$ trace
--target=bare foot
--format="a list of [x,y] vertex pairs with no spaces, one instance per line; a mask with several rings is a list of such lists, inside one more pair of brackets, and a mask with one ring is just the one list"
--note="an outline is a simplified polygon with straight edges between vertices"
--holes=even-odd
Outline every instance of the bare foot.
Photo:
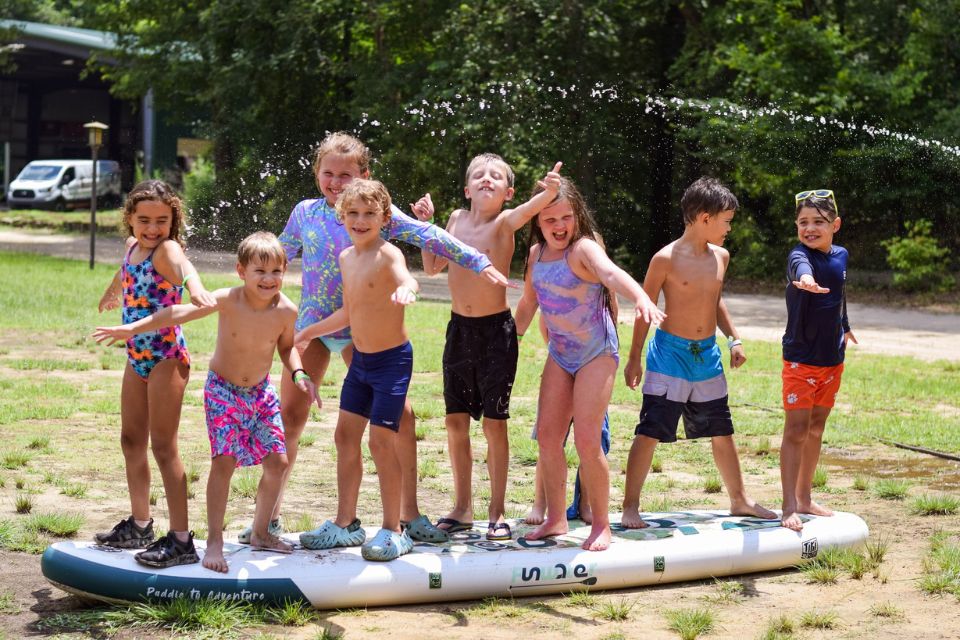
[[601,551],[606,549],[610,546],[611,538],[611,531],[608,525],[595,525],[591,530],[591,532],[582,545],[582,549],[590,551]]
[[632,529],[638,529],[647,528],[648,524],[644,522],[641,518],[637,507],[625,507],[621,519],[621,527]]
[[222,552],[223,546],[222,541],[218,542],[212,542],[208,540],[202,563],[205,568],[222,573],[228,573],[229,567]]
[[524,523],[531,525],[539,525],[544,522],[545,508],[539,505],[534,504],[530,511],[524,519]]
[[819,504],[812,500],[808,503],[799,503],[797,510],[800,513],[829,517],[834,515],[834,512],[830,509]]
[[569,529],[565,517],[562,521],[552,522],[548,519],[540,526],[532,532],[525,534],[523,537],[530,540],[537,540],[553,536],[562,535],[568,533]]
[[592,513],[590,506],[581,500],[580,509],[580,518],[583,522],[587,524],[591,524],[593,520]]
[[740,502],[732,502],[730,510],[731,515],[742,516],[753,516],[762,519],[767,519],[774,520],[778,518],[776,513],[758,504],[749,497]]
[[289,554],[293,552],[294,547],[278,537],[270,534],[262,537],[255,533],[251,535],[250,546],[252,550],[266,551],[284,554]]
[[796,511],[790,510],[785,508],[783,511],[783,515],[781,519],[781,525],[785,528],[795,531],[801,531],[803,527],[803,523],[799,515]]

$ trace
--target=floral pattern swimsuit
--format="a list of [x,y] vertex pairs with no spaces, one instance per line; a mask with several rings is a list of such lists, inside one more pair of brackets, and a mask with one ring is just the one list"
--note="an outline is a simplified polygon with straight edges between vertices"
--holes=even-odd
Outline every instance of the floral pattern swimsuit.
[[[130,257],[136,245],[135,243],[128,251],[124,259],[122,277],[123,300],[122,319],[123,324],[134,322],[165,308],[181,302],[183,287],[169,282],[155,269],[152,258],[154,251],[138,264],[131,264]],[[134,372],[146,382],[154,366],[165,359],[176,359],[190,367],[190,356],[179,325],[137,334],[126,342],[128,361]]]

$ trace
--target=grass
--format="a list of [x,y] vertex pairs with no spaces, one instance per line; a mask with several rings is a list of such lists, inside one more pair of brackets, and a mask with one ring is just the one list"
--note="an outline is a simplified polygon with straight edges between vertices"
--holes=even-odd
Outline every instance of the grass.
[[45,450],[49,449],[50,441],[49,436],[36,436],[31,439],[27,446],[29,449],[36,450]]
[[812,487],[818,489],[823,489],[827,486],[828,478],[828,472],[822,467],[819,466],[815,469],[812,481]]
[[706,603],[719,605],[726,604],[739,604],[743,602],[744,596],[744,587],[741,582],[734,580],[721,580],[717,579],[715,583],[715,592],[701,597]]
[[621,622],[628,619],[632,610],[636,605],[637,601],[628,601],[625,597],[618,600],[607,600],[596,604],[593,608],[596,616],[604,620],[612,622]]
[[86,497],[87,493],[87,487],[84,483],[69,483],[61,487],[61,493],[69,497],[80,498]]
[[866,477],[861,475],[858,475],[853,478],[852,489],[859,491],[866,491],[869,487],[869,481]]
[[809,611],[800,615],[799,625],[801,628],[814,629],[833,629],[838,626],[839,614],[833,611],[822,612],[816,611]]
[[716,623],[714,614],[708,609],[697,608],[699,609],[684,609],[669,611],[665,614],[669,629],[677,633],[682,640],[694,640],[704,634],[708,633],[714,629]]
[[787,616],[782,614],[769,620],[759,638],[762,640],[781,640],[793,637],[796,630],[794,622]]
[[47,533],[59,537],[72,537],[78,532],[85,522],[84,515],[77,513],[44,513],[31,515],[24,525],[27,530],[35,531],[39,533]]
[[[19,227],[48,229],[58,232],[73,232],[80,231],[89,232],[89,225],[90,215],[89,208],[60,212],[42,209],[15,209],[0,213],[0,223],[11,226]],[[122,209],[117,208],[97,209],[97,225],[98,233],[119,233],[122,222]]]
[[233,497],[252,499],[256,496],[260,476],[259,469],[255,468],[244,468],[236,471],[231,480],[231,485],[230,492]]
[[298,447],[309,447],[313,445],[316,441],[316,435],[312,433],[303,433],[298,442]]
[[27,466],[32,457],[30,454],[24,451],[12,451],[4,453],[0,466],[6,469],[15,470]]
[[703,484],[703,490],[708,494],[716,494],[721,492],[723,488],[722,481],[718,475],[711,475],[704,479]]
[[871,606],[869,610],[870,614],[876,617],[889,620],[899,620],[905,617],[902,609],[891,602],[887,601],[888,602],[877,603]]
[[877,481],[874,485],[874,493],[880,498],[888,500],[903,500],[907,495],[911,486],[909,482],[904,480],[884,478]]
[[29,514],[33,508],[33,504],[31,498],[27,495],[21,494],[16,496],[14,504],[16,512],[19,514]]
[[15,594],[11,592],[6,591],[0,594],[0,614],[9,615],[17,614],[21,611],[21,607],[16,598]]
[[911,512],[915,514],[927,516],[940,515],[952,515],[957,513],[960,508],[960,500],[957,496],[945,494],[924,494],[915,498],[911,506]]
[[930,595],[952,594],[960,598],[960,537],[941,531],[932,535],[930,550],[923,560],[923,574],[919,583],[919,588],[924,592]]
[[859,580],[869,571],[878,571],[887,551],[887,543],[884,539],[865,544],[864,549],[836,548],[829,548],[822,552],[817,558],[806,564],[800,566],[800,570],[809,583],[824,584],[836,584],[843,573],[847,573],[851,578]]

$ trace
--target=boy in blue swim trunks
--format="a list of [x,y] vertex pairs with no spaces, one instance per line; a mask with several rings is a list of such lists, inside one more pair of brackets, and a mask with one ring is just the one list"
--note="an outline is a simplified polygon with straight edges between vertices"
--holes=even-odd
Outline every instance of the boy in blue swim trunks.
[[[309,549],[317,549],[361,545],[362,556],[367,560],[390,561],[412,550],[413,541],[400,523],[402,471],[397,452],[398,432],[412,370],[413,355],[404,324],[404,306],[417,300],[418,282],[408,273],[402,251],[383,240],[379,232],[390,220],[391,200],[386,188],[378,181],[358,179],[347,184],[337,203],[337,212],[354,244],[340,252],[339,261],[343,279],[343,308],[297,333],[296,340],[300,343],[350,327],[355,350],[341,393],[339,417],[335,433],[337,456],[338,511],[336,517],[308,534]],[[373,539],[365,544],[365,533],[357,516],[357,503],[363,472],[361,441],[368,421],[371,425],[369,447],[375,463],[383,508],[382,528]]]
[[[740,367],[746,360],[737,332],[721,298],[723,281],[730,254],[722,247],[738,205],[736,197],[717,180],[704,177],[693,183],[685,192],[680,202],[686,228],[681,238],[664,247],[652,258],[643,287],[654,302],[664,292],[667,318],[657,330],[649,346],[641,412],[627,466],[622,525],[629,528],[643,528],[647,526],[639,515],[639,497],[658,442],[675,442],[679,419],[683,416],[686,439],[710,437],[714,458],[731,500],[731,514],[773,519],[778,516],[746,496],[735,443],[720,350],[715,336],[718,325],[729,338],[731,368]],[[650,325],[639,317],[635,320],[632,347],[624,373],[627,386],[635,390],[643,375],[642,352]]]

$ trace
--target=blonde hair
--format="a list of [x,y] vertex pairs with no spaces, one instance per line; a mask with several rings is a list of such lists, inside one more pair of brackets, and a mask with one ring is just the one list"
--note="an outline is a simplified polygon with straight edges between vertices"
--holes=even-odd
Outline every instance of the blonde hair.
[[332,154],[345,156],[351,160],[355,161],[359,168],[361,174],[369,173],[371,154],[369,148],[357,138],[345,132],[335,132],[327,135],[316,149],[312,166],[314,176],[319,188],[319,182],[317,176],[323,158]]
[[245,267],[256,257],[263,263],[274,261],[279,262],[284,270],[287,266],[287,254],[276,236],[272,232],[260,231],[249,235],[242,240],[238,248],[238,262]]
[[181,227],[184,223],[184,205],[179,195],[169,184],[160,180],[151,179],[142,181],[135,185],[128,195],[125,202],[123,222],[128,235],[133,236],[133,229],[129,219],[135,212],[137,205],[143,201],[157,201],[166,204],[172,210],[172,215],[169,238],[184,247],[184,242],[180,235]]
[[376,180],[362,179],[356,179],[347,184],[336,203],[337,216],[342,220],[345,212],[353,201],[360,200],[369,205],[375,206],[387,222],[391,216],[391,198],[387,189],[382,183]]
[[465,174],[465,182],[469,182],[471,174],[479,166],[489,163],[498,163],[504,166],[509,188],[514,186],[515,176],[513,169],[501,156],[493,153],[483,153],[474,157],[469,164]]

